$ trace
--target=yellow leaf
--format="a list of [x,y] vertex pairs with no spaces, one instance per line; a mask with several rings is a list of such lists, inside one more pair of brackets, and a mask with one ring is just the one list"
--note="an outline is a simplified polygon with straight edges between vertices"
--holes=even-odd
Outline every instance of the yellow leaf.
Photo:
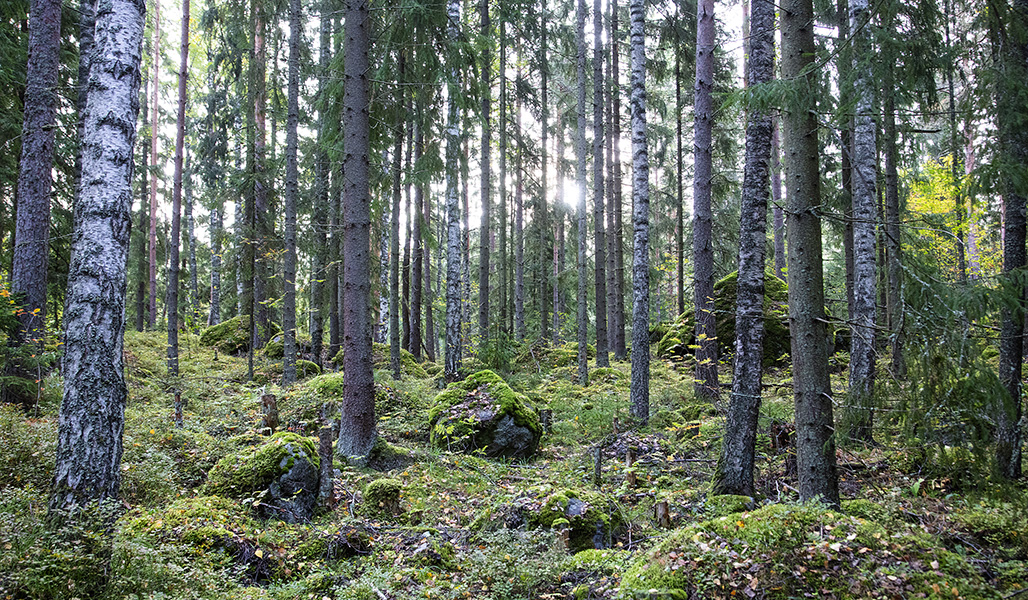
[[257,549],[254,553],[256,557],[261,558],[263,557],[263,553],[261,549]]

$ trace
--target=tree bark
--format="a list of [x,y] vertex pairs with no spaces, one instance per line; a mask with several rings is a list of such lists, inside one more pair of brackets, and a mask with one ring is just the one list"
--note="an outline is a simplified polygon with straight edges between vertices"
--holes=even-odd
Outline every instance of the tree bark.
[[634,417],[645,425],[649,416],[649,231],[649,165],[646,133],[645,44],[645,0],[631,0],[630,8],[631,58],[631,115],[633,170],[633,315],[632,361],[630,391],[631,410]]
[[153,71],[152,76],[151,127],[150,174],[149,235],[149,296],[147,326],[151,329],[156,328],[157,304],[157,237],[156,233],[157,221],[157,184],[159,167],[158,162],[157,144],[159,125],[159,72],[161,51],[160,46],[160,0],[154,0],[153,23],[153,59],[151,65]]
[[619,54],[618,14],[619,10],[617,0],[611,0],[611,21],[610,30],[611,48],[611,67],[609,76],[612,81],[610,88],[611,102],[611,112],[610,125],[612,129],[612,176],[611,185],[613,189],[613,232],[609,232],[608,239],[613,238],[614,262],[615,300],[613,307],[613,313],[616,321],[613,339],[615,359],[624,360],[627,355],[625,328],[625,297],[623,241],[624,231],[623,220],[622,170],[620,145],[621,139],[621,114]]
[[903,351],[904,343],[904,311],[902,281],[902,245],[900,225],[900,210],[898,160],[898,134],[897,130],[894,88],[889,82],[892,78],[892,68],[886,64],[887,82],[884,88],[885,101],[884,106],[885,200],[885,222],[884,241],[886,254],[888,283],[887,298],[887,322],[890,338],[893,376],[902,378],[907,373]]
[[[515,131],[517,147],[516,152],[516,166],[514,238],[514,251],[515,255],[514,266],[515,273],[514,284],[514,309],[515,337],[518,342],[523,342],[527,335],[525,322],[524,275],[524,182],[526,175],[524,169],[524,156],[526,149],[522,128],[522,109],[521,94],[518,94],[515,104]],[[519,82],[523,80],[520,66],[516,77]],[[521,44],[518,43],[518,62],[521,62]]]
[[133,156],[140,80],[141,47],[145,18],[144,4],[125,0],[109,0],[98,5],[94,57],[91,72],[83,140],[82,189],[75,210],[76,225],[68,283],[65,339],[62,371],[65,377],[58,429],[57,454],[50,503],[51,510],[70,509],[98,499],[117,498],[127,389],[123,371],[123,337],[125,324],[126,270],[131,221]]
[[[399,225],[402,175],[401,171],[404,134],[404,119],[399,119],[395,127],[395,139],[393,153],[392,191],[390,245],[389,303],[390,363],[393,378],[397,380],[401,379],[400,335],[400,294],[399,281],[400,259],[399,239],[400,233]],[[407,115],[406,95],[401,88],[397,98],[400,109],[399,115]],[[400,83],[405,81],[405,53],[401,51],[398,58]]]
[[499,189],[498,193],[499,241],[498,271],[499,277],[499,329],[509,334],[508,323],[508,294],[507,217],[507,115],[508,101],[506,76],[507,56],[506,19],[500,19],[500,44],[499,65],[500,86],[499,103]]
[[551,234],[549,223],[547,200],[549,183],[548,178],[549,169],[548,136],[549,117],[548,92],[549,70],[547,59],[547,35],[549,16],[546,0],[541,0],[540,21],[540,64],[541,96],[541,155],[540,160],[541,180],[540,191],[538,195],[537,216],[539,233],[540,329],[540,340],[547,340],[549,336],[549,316],[550,310],[548,262],[550,261]]
[[[424,206],[424,186],[419,182],[414,184],[413,229],[413,248],[410,321],[411,322],[410,351],[417,361],[421,361],[422,337],[422,306],[424,266],[423,222]],[[414,165],[420,165],[424,149],[424,136],[425,120],[419,107],[418,112],[414,143]]]
[[719,395],[718,358],[713,295],[714,277],[711,200],[712,168],[712,153],[714,50],[716,32],[714,17],[714,0],[697,0],[697,24],[694,144],[693,239],[694,305],[696,327],[696,393],[699,398],[713,399]]
[[[490,290],[489,280],[490,272],[491,215],[491,146],[492,142],[491,105],[492,58],[491,41],[483,45],[481,69],[482,80],[480,85],[482,120],[481,155],[481,199],[482,211],[479,235],[479,282],[478,327],[482,348],[487,347],[489,340],[490,312],[489,308]],[[487,39],[491,36],[491,27],[488,0],[481,0],[479,7],[480,13],[480,34]]]
[[297,252],[296,241],[297,202],[299,195],[298,145],[300,42],[302,29],[300,0],[290,0],[289,10],[290,20],[286,137],[286,168],[284,210],[285,214],[284,233],[285,253],[283,267],[283,282],[284,290],[282,323],[283,337],[283,368],[282,385],[287,386],[295,382],[297,377],[296,368],[297,351],[296,334],[296,291],[295,287]]
[[[715,493],[753,496],[755,447],[761,396],[764,327],[764,272],[773,120],[770,114],[752,110],[748,112],[746,136],[746,154],[742,192],[737,294],[735,351],[732,394],[718,464],[713,483]],[[771,0],[750,0],[750,31],[747,69],[748,87],[766,84],[774,78],[774,50],[775,8]]]
[[797,463],[800,498],[805,501],[819,498],[832,505],[839,505],[831,390],[828,376],[823,281],[821,227],[817,209],[820,203],[817,123],[815,119],[815,73],[808,71],[815,55],[812,0],[786,0],[781,6],[782,78],[799,85],[799,93],[785,112],[783,117],[787,188],[788,281],[789,309],[797,439]]
[[320,6],[318,84],[317,108],[318,112],[317,131],[317,142],[314,161],[315,177],[315,201],[312,213],[312,226],[316,248],[312,254],[312,267],[310,293],[310,329],[314,362],[321,368],[324,343],[326,273],[326,263],[328,258],[327,227],[329,198],[328,117],[328,96],[331,23],[332,0],[322,0]]
[[460,153],[460,117],[457,98],[460,93],[460,74],[456,64],[456,52],[460,37],[459,25],[461,13],[459,0],[450,0],[447,5],[448,24],[447,33],[453,64],[449,66],[446,139],[446,197],[445,201],[447,236],[446,305],[446,340],[444,374],[445,379],[450,382],[457,380],[461,364],[461,273],[461,235],[458,184],[458,172]]
[[596,339],[596,361],[598,367],[609,367],[607,290],[606,285],[606,246],[604,184],[604,140],[603,127],[604,87],[603,70],[604,56],[602,39],[603,35],[601,0],[593,0],[593,30],[594,35],[593,64],[593,163],[595,251]]
[[774,263],[775,273],[779,279],[786,281],[786,268],[785,225],[783,205],[781,194],[782,190],[779,131],[779,123],[776,117],[772,136],[771,181],[771,194],[773,206],[774,252]]
[[578,194],[576,219],[577,223],[577,253],[578,293],[577,301],[578,335],[577,363],[578,367],[578,383],[582,386],[588,385],[587,343],[588,339],[587,304],[586,225],[586,119],[585,115],[586,81],[586,55],[585,32],[586,9],[585,0],[577,0],[577,123],[575,147],[577,161],[576,176]]
[[31,0],[30,5],[28,58],[23,113],[21,152],[17,185],[17,208],[12,265],[12,292],[25,295],[21,302],[19,342],[29,341],[42,347],[45,333],[47,289],[49,257],[50,198],[52,188],[52,168],[56,133],[55,124],[58,101],[58,74],[61,32],[61,2],[54,0]]
[[344,268],[344,392],[341,423],[336,452],[345,457],[356,457],[364,463],[376,440],[374,394],[374,381],[372,371],[372,341],[370,325],[370,219],[369,110],[370,106],[369,57],[371,38],[368,0],[346,0],[345,10],[344,111],[343,115],[345,154],[343,169],[346,174],[343,205],[345,263]]

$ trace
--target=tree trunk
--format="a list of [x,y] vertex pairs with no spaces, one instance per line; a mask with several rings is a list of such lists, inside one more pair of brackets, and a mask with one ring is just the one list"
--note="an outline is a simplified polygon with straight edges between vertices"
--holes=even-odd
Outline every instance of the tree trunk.
[[[458,190],[458,172],[460,152],[460,138],[458,98],[460,91],[460,74],[455,64],[451,69],[448,80],[446,144],[446,192],[445,201],[447,236],[446,311],[446,340],[444,374],[445,379],[450,382],[457,380],[461,364],[460,273],[461,260],[460,237],[460,218]],[[460,0],[450,0],[447,5],[448,22],[447,35],[451,52],[455,54],[460,40]]]
[[153,59],[151,65],[152,71],[152,101],[150,167],[149,242],[149,279],[148,328],[152,329],[156,327],[157,305],[157,237],[156,233],[157,221],[157,184],[159,167],[158,162],[157,144],[159,125],[159,72],[161,52],[160,45],[160,0],[154,0],[153,21]]
[[[411,254],[412,224],[411,187],[409,177],[405,186],[405,227],[402,272],[402,335],[401,346],[411,352],[411,317],[410,313],[411,293]],[[414,145],[413,130],[415,126],[410,122],[406,132],[407,141],[406,145],[407,149],[405,156],[405,172],[412,173],[412,158]]]
[[[422,303],[424,266],[423,268],[424,253],[423,238],[424,186],[419,182],[414,185],[413,230],[413,248],[411,296],[411,322],[410,351],[419,362],[421,360],[422,336]],[[419,107],[416,127],[414,145],[414,165],[420,165],[424,147],[424,134],[425,120]]]
[[372,343],[369,312],[370,292],[370,188],[369,141],[370,68],[368,55],[371,43],[368,0],[347,0],[345,7],[345,38],[343,119],[345,152],[343,170],[346,174],[343,205],[345,263],[344,268],[344,392],[341,423],[336,452],[345,457],[358,457],[363,463],[373,447],[376,437],[375,425],[374,382],[372,371]]
[[644,424],[649,420],[649,252],[649,165],[646,133],[645,46],[645,0],[631,0],[630,7],[631,61],[631,115],[633,170],[633,313],[632,362],[630,391],[632,416]]
[[[423,194],[423,220],[422,245],[424,249],[423,256],[423,263],[424,273],[422,283],[422,303],[424,310],[423,322],[424,328],[423,343],[427,360],[435,362],[435,341],[436,337],[433,306],[434,302],[434,291],[432,283],[432,276],[431,266],[432,258],[430,245],[427,240],[428,232],[432,232],[432,194],[427,190]],[[437,241],[442,236],[434,236]]]
[[825,324],[821,229],[817,208],[820,204],[817,123],[814,117],[816,73],[809,71],[815,54],[812,1],[808,0],[786,0],[781,9],[782,79],[796,81],[800,87],[797,96],[785,112],[783,120],[786,163],[788,248],[788,291],[797,441],[797,462],[800,498],[805,501],[819,498],[832,505],[839,505],[831,395],[827,364],[828,360]]
[[550,259],[550,234],[547,203],[549,162],[548,145],[549,107],[548,90],[547,34],[549,17],[546,0],[541,0],[540,23],[540,49],[541,109],[541,158],[540,162],[541,176],[540,192],[538,196],[537,214],[539,233],[540,327],[540,340],[549,339],[549,315],[550,309],[548,263]]
[[52,170],[56,130],[54,126],[59,96],[57,87],[61,31],[61,2],[53,0],[32,0],[30,4],[29,43],[23,118],[21,152],[17,185],[17,206],[15,240],[12,263],[12,293],[25,294],[20,315],[21,329],[18,342],[30,341],[42,347],[45,333],[48,265],[49,258],[50,199],[52,184]]
[[507,108],[508,101],[506,75],[507,56],[506,19],[500,19],[500,44],[499,65],[500,84],[499,109],[499,196],[498,200],[499,210],[499,258],[498,262],[499,286],[499,329],[507,332],[508,310],[508,290],[507,221]]
[[[886,255],[888,284],[887,318],[891,347],[893,376],[902,378],[906,375],[906,369],[903,351],[904,341],[904,311],[902,285],[902,242],[901,238],[898,163],[898,134],[896,124],[894,87],[887,82],[883,87],[885,96],[884,110],[885,192],[885,227],[884,238]],[[886,65],[887,81],[892,79],[892,68]]]
[[604,141],[603,126],[604,87],[603,70],[604,56],[602,39],[603,33],[601,0],[593,0],[593,11],[594,46],[593,51],[593,162],[595,250],[596,340],[596,362],[598,367],[609,367],[609,359],[607,327],[608,321],[606,279],[606,255],[607,249],[605,225],[604,174]]
[[613,308],[616,322],[613,339],[615,358],[623,361],[627,355],[625,328],[625,299],[624,268],[622,172],[620,143],[621,139],[621,117],[618,20],[618,0],[611,0],[611,24],[610,28],[611,50],[611,67],[609,77],[613,81],[609,89],[611,97],[612,158],[613,215],[614,213],[613,232],[608,236],[613,238],[614,258],[615,302]]
[[183,0],[183,14],[181,30],[180,66],[178,76],[178,98],[176,124],[176,133],[171,224],[171,238],[169,242],[169,271],[167,295],[168,346],[167,353],[168,374],[173,378],[178,378],[178,341],[179,293],[181,222],[180,218],[183,180],[186,97],[186,89],[188,70],[189,28],[189,0]]
[[[735,351],[732,393],[717,470],[713,482],[713,489],[718,493],[750,496],[754,495],[754,476],[755,446],[761,397],[764,326],[764,276],[770,160],[773,123],[771,114],[749,110],[746,134],[746,154],[742,192],[737,294]],[[769,0],[750,0],[750,31],[747,69],[748,87],[769,83],[774,76],[774,59],[775,7]]]
[[[515,255],[514,266],[515,271],[514,292],[514,307],[515,337],[518,342],[523,342],[527,335],[525,323],[524,288],[524,232],[523,228],[524,212],[524,203],[523,198],[525,173],[524,168],[524,156],[526,149],[523,137],[522,124],[522,109],[521,94],[518,94],[515,104],[516,161],[515,214],[514,226],[515,230],[514,251]],[[519,67],[516,80],[522,81],[522,74]],[[518,62],[521,62],[520,42],[518,48]]]
[[[491,43],[485,43],[482,52],[481,75],[482,80],[480,85],[482,120],[481,155],[481,196],[482,212],[479,236],[479,282],[478,327],[482,347],[488,347],[490,319],[489,304],[490,288],[489,284],[490,266],[491,206],[491,146],[492,142],[491,109],[491,90],[492,64]],[[481,35],[488,39],[491,34],[491,29],[488,0],[481,0],[479,7]]]
[[[400,334],[400,294],[399,281],[400,259],[399,240],[400,230],[399,225],[402,175],[401,171],[404,133],[403,119],[399,119],[395,127],[395,139],[393,153],[392,191],[390,245],[389,301],[390,365],[393,378],[397,380],[401,379]],[[399,115],[407,115],[406,95],[401,86],[397,99],[400,108]],[[405,53],[401,51],[399,57],[399,71],[401,84],[405,79]]]
[[76,208],[76,230],[69,273],[62,368],[65,377],[58,429],[57,452],[50,504],[51,511],[82,506],[91,501],[117,497],[121,471],[122,437],[127,389],[123,371],[123,345],[126,287],[126,265],[131,224],[133,146],[135,139],[145,5],[124,0],[110,0],[99,5],[96,23],[96,60],[92,63],[83,140],[82,188]]
[[697,15],[696,77],[694,107],[695,118],[694,133],[693,254],[694,288],[694,309],[696,325],[696,393],[699,398],[714,399],[719,394],[717,345],[713,295],[714,277],[711,200],[712,168],[712,152],[714,49],[716,33],[714,17],[714,0],[697,0]]
[[588,385],[587,343],[588,339],[587,304],[586,223],[586,124],[585,109],[586,87],[586,55],[585,32],[586,10],[585,0],[577,0],[577,126],[575,142],[577,163],[576,168],[576,178],[578,194],[576,219],[577,225],[577,262],[578,284],[577,294],[578,346],[577,350],[578,382],[582,387]]
[[296,291],[295,287],[297,252],[296,241],[297,202],[299,194],[298,147],[299,93],[299,57],[302,29],[300,0],[290,0],[289,8],[290,24],[286,137],[286,168],[284,210],[285,214],[284,233],[285,254],[283,268],[283,282],[284,290],[282,324],[283,336],[283,367],[282,386],[290,386],[297,378],[296,367],[297,352],[296,333]]
[[565,212],[563,190],[565,180],[563,164],[564,158],[564,135],[563,120],[557,119],[557,136],[556,171],[557,178],[556,187],[556,197],[554,205],[554,219],[556,223],[553,263],[554,276],[553,287],[553,342],[556,346],[561,340],[561,327],[562,311],[560,278],[564,268],[565,254],[564,216]]
[[[148,230],[148,201],[149,187],[148,183],[149,161],[149,145],[143,144],[139,171],[140,177],[140,202],[137,233],[136,237],[137,243],[132,252],[135,256],[134,262],[137,270],[136,307],[136,318],[135,327],[138,332],[144,331],[146,324],[148,281],[148,239],[145,234]],[[148,91],[145,86],[141,86],[140,101],[140,115],[148,115]],[[148,81],[145,71],[141,76],[141,81]],[[149,48],[144,48],[143,53],[149,56]],[[84,124],[84,106],[82,117]]]
[[779,129],[778,119],[775,118],[772,140],[771,177],[771,194],[773,206],[774,252],[774,263],[775,273],[781,281],[786,281],[786,267],[785,228],[784,213],[781,194],[782,189],[780,152]]
[[847,421],[849,438],[866,443],[873,441],[873,407],[875,356],[875,329],[877,288],[876,283],[876,256],[875,237],[877,220],[876,161],[877,156],[874,94],[870,64],[871,48],[867,22],[870,16],[868,0],[849,0],[850,29],[853,33],[853,58],[855,105],[853,169],[852,218],[854,271],[853,276],[853,304],[850,316],[851,340]]
[[254,148],[254,161],[252,166],[253,190],[252,237],[251,244],[253,248],[253,324],[255,335],[253,342],[254,350],[262,347],[269,341],[271,329],[271,273],[270,242],[274,232],[271,223],[270,190],[267,159],[267,130],[266,39],[267,17],[265,9],[260,3],[255,3],[254,58],[252,76],[255,127]]
[[184,243],[188,245],[189,293],[189,305],[188,316],[190,329],[195,331],[198,326],[199,317],[198,275],[197,268],[195,222],[193,211],[193,196],[192,159],[191,152],[187,149],[185,158],[184,187],[184,215],[187,230],[185,234]]
[[[676,147],[676,193],[675,216],[676,270],[677,311],[679,315],[685,314],[685,278],[684,205],[684,171],[683,162],[684,158],[683,141],[683,111],[681,65],[680,53],[684,50],[677,34],[678,29],[676,26],[676,41],[679,48],[675,48],[675,71]],[[676,16],[681,9],[681,5],[676,5]]]
[[329,196],[328,119],[328,98],[331,22],[332,0],[322,0],[320,7],[319,40],[318,87],[317,105],[318,110],[317,139],[314,162],[315,176],[315,199],[312,214],[315,248],[312,254],[312,267],[310,291],[310,330],[312,341],[313,360],[320,368],[323,364],[322,359],[324,340],[326,274],[326,263],[328,258],[327,231]]

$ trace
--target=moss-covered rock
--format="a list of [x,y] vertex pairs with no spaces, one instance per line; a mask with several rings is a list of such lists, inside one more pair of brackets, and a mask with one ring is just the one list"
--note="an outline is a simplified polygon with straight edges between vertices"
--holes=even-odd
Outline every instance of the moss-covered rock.
[[598,492],[587,490],[569,489],[551,490],[547,485],[533,490],[533,495],[519,499],[518,505],[524,511],[526,524],[533,528],[537,527],[569,530],[569,549],[573,552],[579,552],[583,550],[610,547],[612,539],[624,524],[613,500]]
[[403,488],[402,483],[398,480],[390,478],[383,478],[372,481],[366,485],[363,491],[363,500],[358,510],[361,515],[376,518],[393,518],[401,513],[400,498]]
[[999,598],[999,594],[990,588],[964,558],[943,548],[939,541],[919,531],[890,531],[875,522],[851,517],[817,504],[799,505],[774,504],[751,512],[712,519],[678,530],[638,558],[622,579],[622,594],[627,598],[714,598],[755,597],[780,599],[800,597],[864,598],[868,597]]
[[[417,379],[428,379],[430,376],[423,367],[410,352],[402,348],[400,349],[401,367],[401,374],[405,377],[409,377]],[[374,369],[382,369],[391,371],[390,362],[390,347],[384,344],[374,343],[372,349],[372,359]],[[333,358],[333,363],[340,366],[343,364],[344,350],[340,350]]]
[[465,452],[481,451],[489,457],[526,458],[532,455],[538,447],[542,432],[538,418],[527,397],[512,390],[503,379],[490,370],[475,372],[462,381],[452,383],[436,397],[429,415],[430,440],[438,447]]
[[[226,354],[240,354],[246,352],[250,345],[250,320],[248,315],[239,315],[216,325],[206,328],[201,334],[200,341],[204,346],[215,347]],[[272,336],[280,331],[279,326],[271,322]]]
[[256,498],[258,513],[264,518],[275,518],[290,522],[301,522],[309,520],[313,516],[318,489],[318,473],[319,459],[315,441],[290,432],[281,432],[274,435],[264,444],[254,449],[226,456],[212,469],[203,490],[205,494],[225,496],[232,498]]
[[751,496],[735,495],[728,495],[714,495],[707,497],[705,505],[705,511],[708,516],[714,517],[725,516],[754,509],[754,500]]
[[[765,293],[764,312],[765,320],[764,355],[767,362],[771,362],[790,351],[787,304],[788,298],[786,283],[770,272],[765,272]],[[735,334],[735,315],[738,279],[738,272],[733,272],[717,282],[714,288],[714,298],[716,322],[716,332],[721,353],[730,353],[734,350]],[[695,342],[695,314],[690,309],[659,330],[664,332],[657,343],[656,355],[661,357],[684,356],[691,353],[691,347]]]

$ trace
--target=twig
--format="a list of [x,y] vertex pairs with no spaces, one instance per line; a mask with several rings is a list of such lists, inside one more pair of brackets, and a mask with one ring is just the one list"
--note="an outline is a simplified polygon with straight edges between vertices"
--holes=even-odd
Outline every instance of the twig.
[[381,600],[389,600],[389,598],[382,592],[373,585],[372,584],[372,589]]

